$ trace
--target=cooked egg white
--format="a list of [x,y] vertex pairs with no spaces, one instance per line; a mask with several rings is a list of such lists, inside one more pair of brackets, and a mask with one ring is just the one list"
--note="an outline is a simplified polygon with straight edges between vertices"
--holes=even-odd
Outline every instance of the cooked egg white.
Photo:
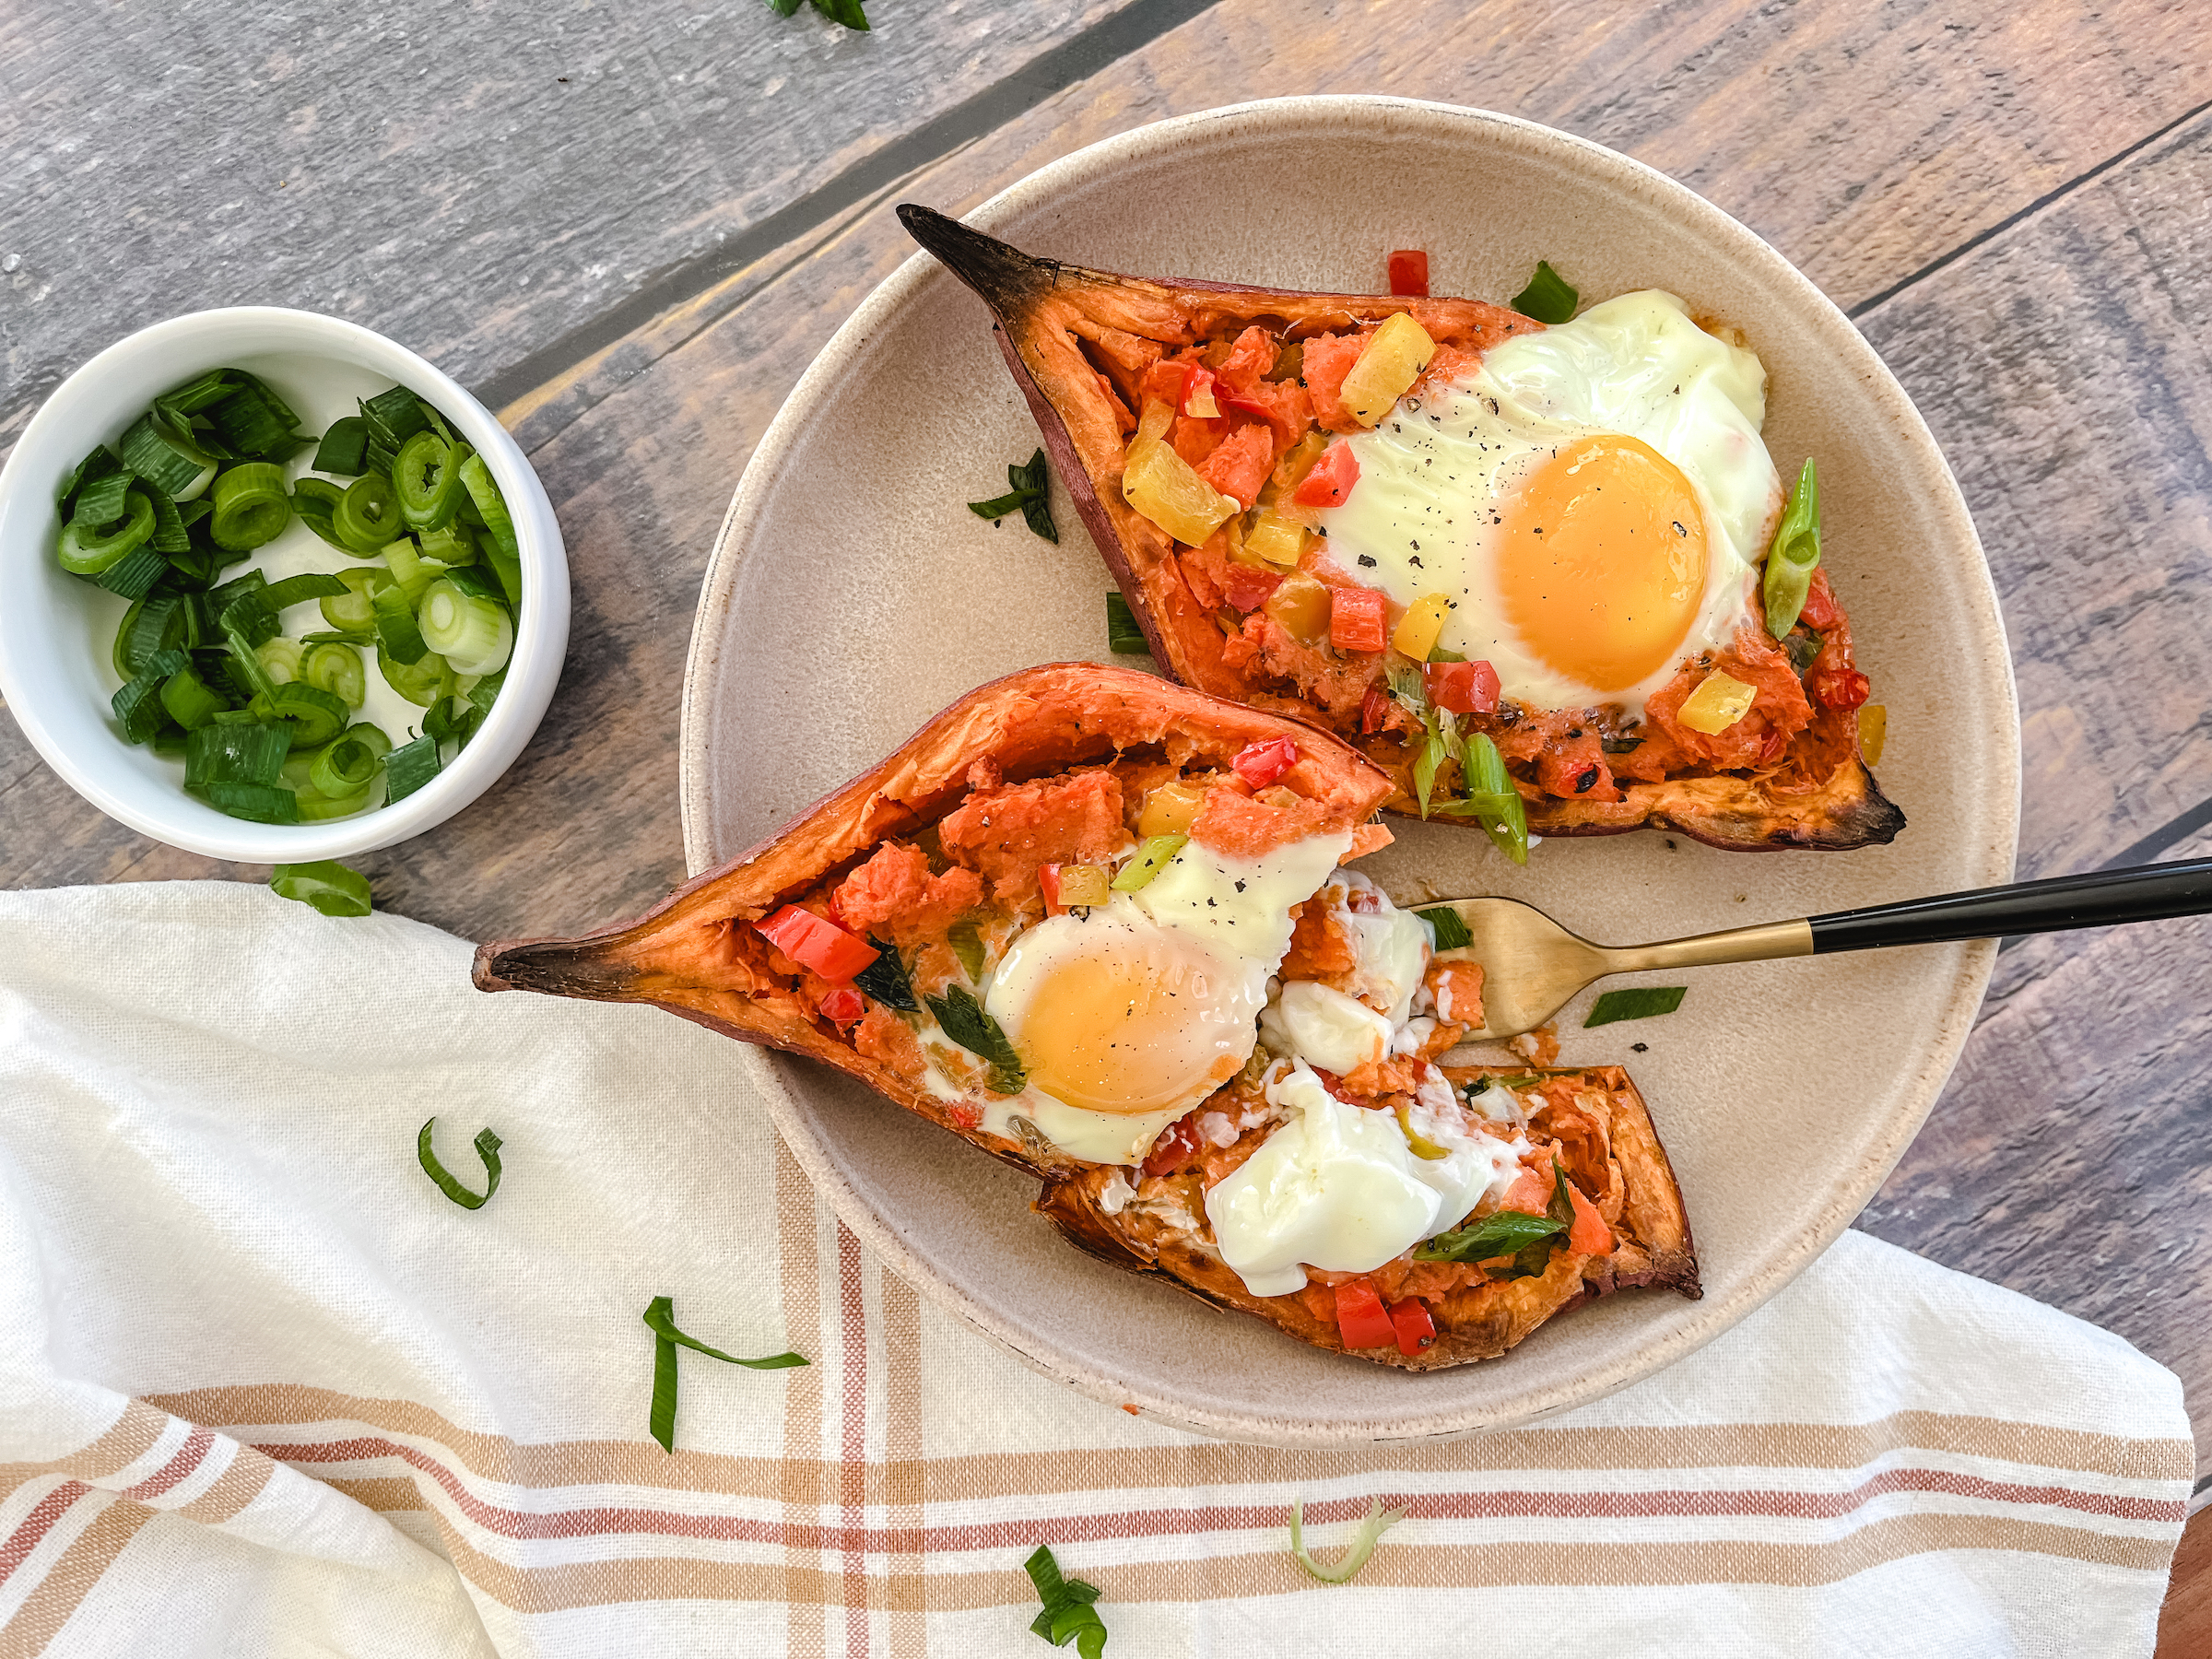
[[1404,400],[1371,431],[1350,437],[1360,477],[1345,503],[1321,514],[1332,559],[1347,576],[1382,591],[1400,606],[1439,592],[1452,603],[1438,644],[1493,665],[1506,696],[1544,710],[1618,702],[1632,716],[1692,652],[1728,646],[1749,610],[1752,574],[1782,497],[1781,482],[1761,439],[1765,372],[1754,353],[1704,332],[1676,296],[1650,289],[1605,301],[1568,324],[1503,341],[1459,384],[1431,386]]
[[1319,888],[1350,843],[1349,831],[1309,837],[1255,859],[1231,858],[1193,840],[1136,894],[1115,894],[1107,904],[1046,920],[1018,935],[992,971],[982,1000],[1020,1055],[1029,1077],[1024,1095],[988,1107],[987,1127],[1024,1116],[1053,1144],[1078,1158],[1125,1164],[1139,1162],[1159,1132],[1239,1073],[1253,1051],[1270,975],[1289,946],[1293,924],[1288,912]]

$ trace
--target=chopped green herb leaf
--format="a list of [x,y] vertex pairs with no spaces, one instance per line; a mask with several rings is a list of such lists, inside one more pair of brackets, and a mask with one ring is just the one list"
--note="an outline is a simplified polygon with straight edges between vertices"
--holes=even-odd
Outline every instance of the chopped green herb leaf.
[[1407,1514],[1405,1508],[1384,1511],[1379,1498],[1371,1499],[1369,1513],[1358,1524],[1348,1547],[1337,1561],[1326,1567],[1316,1561],[1304,1545],[1302,1535],[1302,1500],[1293,1502],[1289,1512],[1290,1551],[1296,1560],[1311,1576],[1324,1583],[1341,1583],[1347,1582],[1365,1565],[1384,1533]]
[[1579,298],[1578,290],[1564,281],[1546,261],[1540,261],[1528,285],[1510,303],[1513,310],[1536,321],[1548,324],[1563,324],[1572,319]]
[[808,1365],[805,1357],[791,1351],[760,1359],[743,1359],[705,1345],[680,1330],[674,1323],[672,1297],[654,1297],[641,1317],[655,1335],[655,1365],[650,1417],[650,1432],[665,1452],[672,1452],[677,1396],[677,1348],[681,1346],[724,1361],[749,1369],[772,1370]]
[[422,1125],[418,1137],[418,1160],[427,1175],[452,1202],[471,1211],[482,1207],[499,1189],[502,1172],[498,1152],[503,1142],[488,1126],[478,1134],[473,1144],[487,1171],[488,1187],[480,1195],[469,1190],[445,1170],[433,1150],[432,1139],[436,1117],[432,1117]]
[[1109,650],[1116,654],[1150,654],[1150,642],[1136,620],[1126,598],[1119,591],[1109,593],[1105,597]]
[[1430,928],[1435,949],[1439,951],[1465,947],[1471,945],[1471,936],[1463,920],[1456,912],[1445,907],[1439,907],[1415,912]]
[[884,939],[870,935],[867,942],[880,953],[877,959],[853,977],[853,983],[872,999],[900,1011],[918,1012],[920,1008],[907,971],[895,947]]
[[1061,1648],[1074,1641],[1081,1659],[1100,1659],[1109,1633],[1093,1606],[1101,1593],[1086,1581],[1065,1579],[1049,1546],[1040,1546],[1023,1564],[1040,1596],[1043,1608],[1030,1625],[1031,1632]]
[[1446,1231],[1417,1248],[1412,1254],[1419,1261],[1474,1263],[1516,1254],[1528,1246],[1566,1230],[1567,1224],[1548,1216],[1538,1216],[1512,1210],[1498,1210],[1472,1226]]
[[1002,1029],[965,986],[949,986],[945,996],[926,996],[924,1001],[941,1030],[956,1043],[984,1059],[991,1067],[988,1086],[994,1094],[1010,1095],[1019,1093],[1026,1083],[1026,1072],[1017,1053]]
[[365,876],[340,863],[327,860],[303,864],[276,865],[270,886],[279,897],[306,903],[326,917],[357,917],[370,914],[372,908],[370,886]]
[[987,500],[968,503],[971,512],[995,524],[1008,514],[1019,511],[1035,535],[1057,544],[1057,533],[1049,511],[1049,479],[1043,450],[1039,449],[1027,465],[1009,465],[1007,472],[1012,488],[1008,494]]
[[[865,32],[869,29],[861,0],[812,0],[815,9],[830,19],[852,30]],[[769,8],[782,18],[789,18],[797,11],[800,0],[764,0]]]
[[1687,986],[1644,987],[1607,991],[1598,997],[1584,1023],[1584,1029],[1627,1020],[1654,1017],[1672,1013],[1679,1006],[1686,994]]

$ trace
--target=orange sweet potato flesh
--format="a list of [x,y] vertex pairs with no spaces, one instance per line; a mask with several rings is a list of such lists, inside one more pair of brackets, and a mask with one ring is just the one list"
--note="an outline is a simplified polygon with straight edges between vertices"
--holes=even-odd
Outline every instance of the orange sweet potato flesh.
[[[1409,770],[1418,751],[1392,730],[1362,735],[1356,726],[1359,688],[1323,684],[1293,696],[1226,650],[1224,630],[1179,573],[1175,545],[1165,532],[1126,505],[1121,488],[1124,453],[1147,365],[1185,347],[1229,340],[1255,324],[1288,341],[1327,336],[1408,312],[1453,362],[1477,359],[1494,343],[1540,325],[1504,308],[1466,300],[1297,292],[1190,280],[1153,280],[1092,270],[1027,254],[928,208],[908,204],[897,209],[912,235],[982,297],[995,319],[998,344],[1064,482],[1160,663],[1183,684],[1278,713],[1328,724],[1394,779],[1391,810],[1416,811]],[[1724,850],[1847,849],[1891,841],[1903,825],[1903,814],[1883,795],[1858,752],[1854,714],[1823,708],[1793,738],[1785,753],[1750,770],[1712,764],[1562,796],[1533,779],[1522,786],[1530,830],[1542,836],[1609,834],[1646,828],[1670,829]],[[1317,385],[1316,406],[1331,401]]]
[[[1022,671],[972,691],[937,715],[885,760],[810,807],[759,845],[680,888],[643,917],[580,938],[501,941],[478,947],[473,979],[485,991],[517,989],[597,1000],[647,1002],[733,1037],[809,1056],[839,1067],[895,1102],[1038,1174],[1088,1167],[1042,1146],[1005,1140],[965,1123],[902,1069],[874,1058],[759,967],[758,937],[747,924],[865,862],[882,842],[935,825],[958,812],[975,789],[974,772],[991,771],[1009,788],[1134,750],[1155,750],[1180,763],[1224,768],[1248,744],[1287,735],[1298,741],[1300,759],[1282,781],[1306,799],[1320,831],[1344,831],[1366,822],[1391,791],[1389,780],[1334,737],[1277,715],[1210,698],[1147,673],[1094,665],[1054,665]],[[867,1043],[884,1053],[897,1044]]]

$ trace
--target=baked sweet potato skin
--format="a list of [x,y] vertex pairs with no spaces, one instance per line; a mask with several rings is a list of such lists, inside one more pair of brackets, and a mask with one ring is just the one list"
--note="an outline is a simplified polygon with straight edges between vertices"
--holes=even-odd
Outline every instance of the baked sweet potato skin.
[[[1439,344],[1471,356],[1538,324],[1504,308],[1465,300],[1306,293],[1182,279],[1153,281],[1030,256],[928,208],[908,203],[897,210],[911,234],[982,299],[995,318],[995,339],[1078,511],[1159,660],[1183,684],[1295,718],[1318,718],[1307,701],[1252,681],[1224,659],[1222,630],[1175,574],[1174,543],[1121,498],[1127,412],[1085,346],[1109,360],[1217,337],[1231,326],[1261,322],[1293,339],[1409,312]],[[1823,717],[1796,745],[1798,764],[1784,775],[1725,772],[1622,782],[1617,802],[1524,792],[1530,830],[1541,835],[1606,835],[1654,827],[1730,851],[1845,850],[1890,841],[1905,823],[1857,752],[1855,728]],[[1397,784],[1388,809],[1416,812],[1409,750],[1388,735],[1365,737],[1337,727]]]
[[756,971],[737,947],[736,931],[893,839],[937,822],[969,794],[971,768],[987,761],[1009,781],[1054,773],[1129,749],[1156,747],[1171,756],[1226,766],[1247,745],[1288,735],[1300,743],[1300,760],[1281,782],[1325,808],[1327,829],[1349,830],[1368,819],[1390,792],[1389,781],[1346,745],[1307,724],[1204,695],[1147,673],[1080,663],[1030,668],[983,686],[944,710],[885,760],[810,806],[758,846],[681,887],[644,916],[580,938],[496,941],[478,947],[472,974],[483,991],[520,989],[595,1000],[647,1002],[726,1035],[820,1060],[1009,1162],[1041,1176],[1088,1167],[1050,1150],[989,1135],[955,1120],[946,1101],[860,1053],[831,1026]]
[[[1425,1371],[1500,1357],[1552,1317],[1595,1297],[1630,1288],[1665,1288],[1695,1300],[1701,1294],[1695,1248],[1676,1176],[1641,1096],[1622,1067],[1547,1069],[1541,1076],[1573,1082],[1579,1101],[1604,1100],[1608,1153],[1618,1172],[1621,1205],[1613,1224],[1616,1248],[1606,1256],[1583,1256],[1560,1248],[1544,1274],[1469,1287],[1439,1299],[1431,1308],[1438,1337],[1432,1347],[1410,1358],[1394,1347],[1356,1350],[1359,1358],[1403,1369]],[[1090,1168],[1048,1184],[1035,1206],[1074,1243],[1097,1258],[1133,1272],[1156,1275],[1215,1307],[1253,1315],[1312,1346],[1344,1352],[1338,1328],[1300,1296],[1254,1297],[1218,1258],[1130,1204],[1111,1214],[1104,1206],[1112,1171]],[[1454,1083],[1469,1082],[1500,1068],[1445,1068]]]

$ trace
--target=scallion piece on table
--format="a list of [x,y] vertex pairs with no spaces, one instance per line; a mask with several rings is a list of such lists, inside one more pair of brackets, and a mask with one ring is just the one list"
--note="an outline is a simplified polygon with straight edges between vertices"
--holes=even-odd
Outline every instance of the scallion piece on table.
[[290,499],[281,465],[259,461],[237,464],[222,470],[214,480],[212,493],[214,509],[210,533],[217,545],[229,551],[247,552],[271,542],[282,533],[291,515]]
[[421,533],[440,529],[453,521],[464,492],[453,446],[433,430],[424,429],[406,439],[395,457],[393,479],[402,518],[408,527]]
[[275,865],[270,885],[279,897],[305,903],[326,917],[357,917],[371,913],[371,894],[366,877],[341,863],[327,861]]
[[653,1300],[641,1318],[655,1335],[655,1364],[649,1427],[653,1439],[667,1452],[672,1452],[677,1400],[677,1347],[686,1347],[728,1363],[753,1370],[774,1370],[808,1365],[805,1357],[791,1351],[758,1359],[745,1359],[708,1346],[682,1331],[674,1324],[672,1297],[661,1296]]
[[1297,1561],[1311,1576],[1324,1583],[1347,1583],[1365,1565],[1383,1534],[1406,1515],[1406,1509],[1383,1510],[1379,1498],[1371,1499],[1369,1513],[1358,1524],[1352,1539],[1339,1560],[1326,1566],[1315,1560],[1304,1544],[1302,1534],[1302,1500],[1293,1502],[1289,1512],[1290,1551]]
[[363,471],[368,435],[367,423],[361,416],[344,417],[334,422],[323,435],[311,465],[315,472],[350,477],[359,476]]
[[1109,651],[1118,654],[1148,654],[1151,649],[1150,642],[1138,624],[1125,597],[1119,591],[1107,594],[1105,598]]
[[465,595],[449,579],[432,582],[423,595],[418,614],[419,636],[429,649],[447,658],[457,675],[484,675],[503,669],[512,648],[513,629],[505,606],[491,599]]
[[400,518],[396,495],[389,479],[381,473],[370,472],[359,477],[346,489],[333,516],[333,525],[340,541],[348,551],[364,558],[379,556],[392,540],[405,533],[405,524]]
[[1109,1634],[1094,1605],[1101,1592],[1085,1580],[1065,1578],[1049,1546],[1041,1546],[1025,1560],[1024,1569],[1040,1596],[1041,1610],[1030,1626],[1031,1632],[1063,1648],[1073,1641],[1081,1659],[1100,1659]]
[[445,1169],[435,1155],[432,1140],[436,1117],[427,1120],[418,1135],[418,1154],[419,1166],[450,1201],[470,1210],[480,1208],[497,1193],[502,1173],[499,1152],[503,1143],[499,1135],[488,1127],[479,1132],[473,1144],[487,1171],[487,1189],[480,1194],[471,1192]]
[[189,734],[185,754],[185,787],[198,790],[219,782],[274,786],[278,784],[292,739],[291,730],[279,724],[210,724]]
[[179,503],[196,498],[216,477],[218,460],[155,411],[147,411],[126,429],[117,447],[123,467],[151,483]]
[[393,749],[385,759],[387,787],[387,805],[394,804],[420,789],[438,774],[441,765],[437,739],[425,735]]
[[1546,261],[1540,261],[1527,286],[1509,302],[1514,311],[1547,324],[1564,324],[1572,318],[1579,298],[1579,291],[1561,278]]

